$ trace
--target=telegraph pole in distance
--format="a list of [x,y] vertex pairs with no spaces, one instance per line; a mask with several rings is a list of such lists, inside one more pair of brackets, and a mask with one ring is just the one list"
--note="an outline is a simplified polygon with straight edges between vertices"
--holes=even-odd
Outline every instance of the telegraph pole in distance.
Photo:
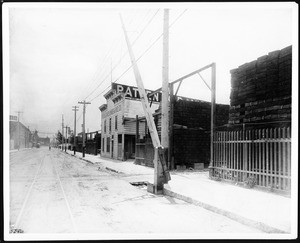
[[65,146],[65,153],[67,148],[67,142],[66,144],[67,140],[68,126],[65,126],[66,132]]
[[20,111],[17,111],[18,115],[18,151],[20,148],[20,113],[24,113]]
[[86,106],[87,104],[91,104],[91,102],[86,102],[85,100],[81,102],[77,102],[80,104],[83,104],[83,139],[82,152],[82,156],[85,157],[85,118]]
[[76,136],[76,112],[77,112],[79,107],[77,106],[72,106],[73,109],[72,109],[74,112],[75,117],[74,118],[74,142],[73,140],[74,144],[73,148],[74,152],[74,156],[76,153],[76,140],[75,142]]
[[63,141],[64,143],[63,139],[64,141],[63,135],[64,137],[64,123],[63,114],[62,117],[62,152],[63,150]]

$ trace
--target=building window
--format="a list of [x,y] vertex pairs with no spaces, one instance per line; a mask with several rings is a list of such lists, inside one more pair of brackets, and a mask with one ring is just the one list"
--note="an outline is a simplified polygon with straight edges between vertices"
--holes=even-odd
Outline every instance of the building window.
[[110,139],[111,138],[107,137],[107,142],[106,146],[107,144],[107,148],[106,152],[109,153],[110,151]]
[[101,148],[102,146],[102,150],[104,153],[104,145],[105,139],[103,137]]
[[109,120],[109,132],[111,132],[111,117]]
[[119,129],[118,128],[118,119],[117,121],[118,116],[115,116],[115,130]]
[[106,120],[104,120],[104,133],[106,133]]

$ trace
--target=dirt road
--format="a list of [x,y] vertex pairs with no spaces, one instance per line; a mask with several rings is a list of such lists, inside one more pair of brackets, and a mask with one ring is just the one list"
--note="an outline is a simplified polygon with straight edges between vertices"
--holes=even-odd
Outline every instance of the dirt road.
[[101,169],[96,165],[75,158],[57,149],[48,150],[47,148],[42,147],[38,149],[31,149],[10,153],[10,224],[17,228],[21,229],[26,233],[153,233],[175,234],[188,233],[262,233],[257,230],[247,227],[227,218],[213,213],[204,209],[170,197],[148,193],[145,187],[136,187],[128,183],[128,176]]

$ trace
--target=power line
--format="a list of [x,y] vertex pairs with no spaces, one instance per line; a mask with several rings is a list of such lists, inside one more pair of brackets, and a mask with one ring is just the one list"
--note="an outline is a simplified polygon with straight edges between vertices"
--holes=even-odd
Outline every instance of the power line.
[[[155,16],[156,16],[159,11],[159,9],[158,9],[147,23],[135,40],[133,41],[132,45],[132,47],[141,36],[153,20]],[[103,83],[110,75],[110,72],[100,83],[100,84],[96,86],[96,88],[84,99],[86,99],[94,93]],[[120,59],[117,64],[113,67],[111,71],[115,70],[116,66],[117,67],[127,54],[128,52],[128,50],[127,50]]]
[[[163,35],[163,33],[161,33],[155,40],[155,41],[151,43],[149,47],[136,59],[136,63],[137,62],[152,48],[158,41]],[[174,21],[170,24],[169,29],[178,21],[187,10],[186,8]],[[132,65],[130,65],[114,82],[114,83],[116,82],[128,72],[132,67]],[[92,99],[90,100],[92,101],[101,95],[106,90],[111,86],[109,85],[105,90],[100,93],[95,97]],[[126,53],[127,55],[127,52]]]
[[[106,63],[107,65],[107,61],[106,61],[108,57],[112,55],[112,50],[116,48],[112,48],[117,45],[114,44],[120,43],[122,38],[122,34],[119,35],[118,41],[115,41],[113,45],[111,47],[109,51],[104,59],[103,64],[104,62],[103,68],[97,70],[95,74],[99,73],[100,74],[99,70],[104,70],[104,67]],[[99,75],[94,75],[93,81],[90,83],[95,83],[93,82],[97,81],[97,76]],[[93,92],[91,93],[83,99],[86,99],[95,91],[91,91]],[[130,22],[131,23],[133,21],[134,17],[132,15]],[[103,71],[101,76],[103,76],[105,72],[104,73]],[[98,85],[95,89],[96,89],[100,86]],[[104,78],[106,79],[109,75],[108,76]],[[112,71],[115,69],[110,70]],[[85,91],[87,90],[86,88]]]
[[[88,88],[85,89],[84,93],[88,90],[92,83],[93,85],[96,80],[97,82],[97,79],[98,75],[102,72],[101,77],[104,73],[104,68],[107,63],[107,61],[108,57],[112,55],[112,52],[114,48],[112,47],[116,46],[116,44],[120,42],[122,37],[121,36],[120,34],[119,38],[115,39],[115,40],[111,46],[104,59],[103,58],[103,63],[100,68],[96,71],[91,81],[92,82],[89,82]],[[89,94],[88,96],[84,99],[88,98]]]
[[[95,76],[90,83],[95,83],[93,82],[97,80],[96,74],[100,72],[98,71],[102,69],[97,69],[99,70],[95,72],[94,76]],[[69,98],[67,98],[63,104],[64,104],[68,103],[66,102],[72,99],[75,99],[76,94],[74,94],[71,99]],[[113,45],[112,45],[109,52],[108,52],[107,56],[108,58],[111,54],[113,47]],[[118,40],[119,41],[116,41],[117,39],[115,41],[115,43],[117,43],[121,41],[122,35],[123,34],[118,35],[120,36]],[[130,22],[130,24],[133,20],[134,18],[135,20],[134,16],[132,16]],[[103,67],[104,67],[106,63],[105,60],[103,61],[104,65]],[[85,89],[85,90],[86,91],[88,88]]]

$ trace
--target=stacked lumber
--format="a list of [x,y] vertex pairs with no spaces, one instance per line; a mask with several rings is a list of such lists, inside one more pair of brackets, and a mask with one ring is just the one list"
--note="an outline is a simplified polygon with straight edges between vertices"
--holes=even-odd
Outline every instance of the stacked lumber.
[[235,69],[231,70],[231,90],[230,101],[229,124],[254,123],[267,123],[279,121],[291,121],[291,95],[292,73],[292,46],[289,46],[281,50],[271,52],[266,55],[261,57],[254,61],[242,65]]

